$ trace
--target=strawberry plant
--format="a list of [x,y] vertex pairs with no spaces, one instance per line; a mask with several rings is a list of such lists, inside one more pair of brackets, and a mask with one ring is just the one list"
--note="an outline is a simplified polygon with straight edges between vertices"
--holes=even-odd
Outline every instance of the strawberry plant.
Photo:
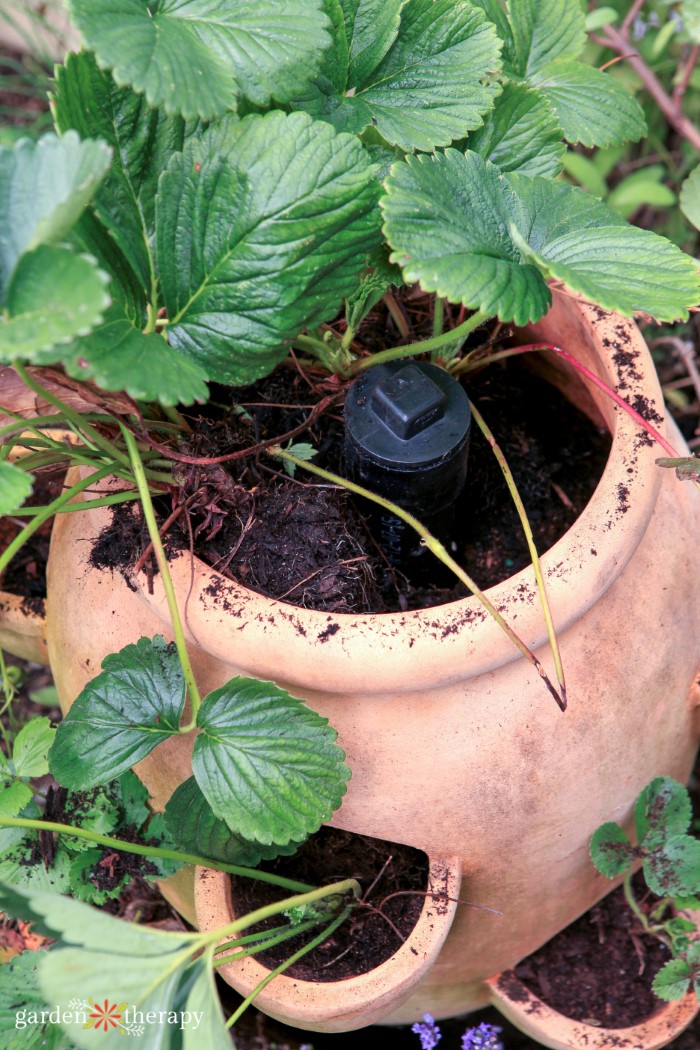
[[[591,857],[598,870],[609,879],[623,876],[624,895],[644,931],[656,936],[668,947],[673,956],[654,978],[653,989],[660,998],[671,1001],[682,997],[692,987],[700,999],[700,941],[693,936],[696,925],[677,913],[683,909],[700,908],[700,843],[689,831],[691,820],[691,802],[686,788],[667,777],[658,777],[645,787],[634,803],[634,822],[637,844],[633,844],[624,830],[615,822],[606,823],[595,831],[590,844]],[[646,886],[659,899],[649,908],[643,908],[632,886],[632,876],[640,862]]]
[[[26,422],[16,413],[0,434],[0,513],[26,513],[31,522],[0,557],[0,574],[21,543],[53,513],[71,512],[71,499],[108,474],[122,479],[125,489],[90,502],[91,507],[139,498],[168,602],[174,642],[144,637],[108,657],[57,730],[48,763],[58,783],[71,792],[100,791],[170,737],[193,736],[193,776],[174,792],[165,811],[165,827],[186,857],[246,867],[293,850],[338,809],[350,774],[328,722],[276,684],[238,676],[202,698],[197,687],[152,502],[154,494],[176,490],[172,465],[144,435],[181,436],[180,406],[207,403],[210,382],[229,389],[263,378],[298,349],[343,379],[392,356],[455,356],[468,334],[490,317],[524,326],[548,312],[552,280],[610,310],[674,321],[700,301],[700,281],[694,262],[665,239],[631,226],[606,204],[559,180],[566,143],[610,147],[645,135],[645,114],[617,79],[582,62],[587,29],[581,4],[560,0],[295,0],[283,5],[268,0],[69,0],[68,9],[85,46],[57,68],[50,99],[56,132],[0,148],[0,358],[78,439],[70,449],[34,418],[31,454],[18,464],[8,458]],[[129,996],[157,987],[162,1003],[208,1002],[215,941],[206,935],[114,934],[107,918],[92,930],[82,905],[57,902],[40,890],[7,889],[1,899],[74,945],[58,952],[105,993],[114,965],[132,972]],[[353,336],[390,285],[414,284],[469,313],[454,329],[445,332],[437,306],[434,337],[361,359],[353,350]],[[32,470],[68,460],[94,470],[45,508],[27,507]],[[0,821],[39,832],[20,761],[0,768],[5,784]],[[94,413],[79,413],[49,382],[57,374],[105,392]],[[73,888],[95,900],[84,852],[66,846]],[[44,994],[60,997],[69,991],[52,954],[42,964]],[[310,455],[302,444],[281,456],[292,470]],[[343,338],[322,329],[342,310],[348,323]],[[350,907],[336,894],[325,936]]]

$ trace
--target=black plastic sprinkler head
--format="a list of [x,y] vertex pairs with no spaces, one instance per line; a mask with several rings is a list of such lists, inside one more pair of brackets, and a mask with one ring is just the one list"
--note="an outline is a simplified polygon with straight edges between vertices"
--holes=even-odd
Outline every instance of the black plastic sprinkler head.
[[[454,514],[454,504],[465,483],[471,418],[468,399],[460,383],[438,366],[426,363],[396,361],[371,367],[357,379],[348,392],[345,410],[346,435],[345,444],[346,469],[350,479],[410,512],[444,543],[448,541]],[[418,534],[402,520],[375,504],[364,505],[374,537],[392,565],[412,575],[425,566],[433,579],[439,577],[438,562],[421,546]]]

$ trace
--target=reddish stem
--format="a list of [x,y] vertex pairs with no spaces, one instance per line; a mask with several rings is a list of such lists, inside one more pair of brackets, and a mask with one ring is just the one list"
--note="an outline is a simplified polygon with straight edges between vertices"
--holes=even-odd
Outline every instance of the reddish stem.
[[669,456],[676,458],[680,455],[655,427],[641,416],[639,412],[626,401],[611,387],[565,350],[552,344],[544,343],[526,344],[513,349],[518,353],[547,349],[558,354],[574,367],[608,396],[621,408],[665,450]]

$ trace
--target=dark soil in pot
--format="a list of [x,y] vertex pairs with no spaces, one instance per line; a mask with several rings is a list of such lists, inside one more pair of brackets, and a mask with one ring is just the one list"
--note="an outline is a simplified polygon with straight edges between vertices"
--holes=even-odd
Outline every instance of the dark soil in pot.
[[[358,835],[324,826],[302,846],[294,856],[259,865],[261,869],[318,886],[350,877],[357,878],[364,894],[355,912],[326,941],[285,971],[288,977],[318,982],[338,981],[370,971],[392,956],[409,936],[422,911],[428,887],[429,862],[425,854],[411,847]],[[289,893],[266,883],[232,876],[232,895],[239,915],[284,898]],[[321,932],[319,927],[255,956],[263,965],[273,969]],[[245,932],[256,932],[280,925],[278,916]]]
[[[639,1024],[654,1014],[663,1005],[650,988],[653,979],[670,957],[668,949],[656,938],[644,933],[625,900],[623,890],[619,888],[503,977],[503,982],[512,981],[513,974],[545,1002],[566,1016],[591,1025],[609,1028],[623,1028]],[[634,878],[635,889],[641,904],[645,905],[643,878]],[[646,899],[651,904],[657,901],[647,890]]]
[[[50,519],[35,532],[11,561],[0,580],[0,589],[23,598],[22,609],[27,613],[44,613],[46,594],[46,569],[52,525]],[[63,469],[35,477],[32,496],[27,502],[34,506],[45,505],[60,495],[64,474]],[[15,517],[0,518],[0,551],[4,550],[30,519]]]
[[[295,478],[287,477],[270,458],[258,453],[220,465],[200,461],[242,449],[297,428],[317,401],[295,371],[280,369],[266,381],[238,392],[238,406],[213,418],[192,419],[195,431],[179,449],[194,462],[176,464],[176,478],[182,488],[176,499],[186,504],[166,532],[171,551],[194,546],[196,553],[218,571],[260,593],[298,605],[333,612],[386,612],[439,605],[468,595],[462,584],[427,585],[424,573],[394,570],[368,531],[360,509],[346,492],[297,471]],[[485,370],[469,381],[468,394],[478,405],[504,451],[527,510],[539,552],[544,552],[566,533],[590,499],[605,465],[610,437],[517,359]],[[455,526],[445,545],[483,589],[506,579],[531,562],[519,520],[493,452],[475,426],[472,432],[467,483],[456,504]],[[113,527],[104,532],[91,555],[96,566],[126,570],[146,547],[145,531],[134,506],[124,504],[114,510]],[[343,475],[342,389],[332,405],[297,441],[310,442],[318,452],[313,462]],[[164,522],[179,504],[162,500],[159,514]]]

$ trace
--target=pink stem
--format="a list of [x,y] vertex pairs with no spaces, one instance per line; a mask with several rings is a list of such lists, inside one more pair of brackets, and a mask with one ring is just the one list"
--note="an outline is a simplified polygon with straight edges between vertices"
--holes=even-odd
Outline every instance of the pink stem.
[[565,350],[552,344],[543,342],[523,345],[516,348],[517,352],[525,352],[537,350],[548,349],[558,354],[574,367],[608,396],[621,408],[663,448],[670,457],[676,458],[680,457],[680,453],[665,439],[655,427],[641,416],[639,412],[635,409],[607,384]]

